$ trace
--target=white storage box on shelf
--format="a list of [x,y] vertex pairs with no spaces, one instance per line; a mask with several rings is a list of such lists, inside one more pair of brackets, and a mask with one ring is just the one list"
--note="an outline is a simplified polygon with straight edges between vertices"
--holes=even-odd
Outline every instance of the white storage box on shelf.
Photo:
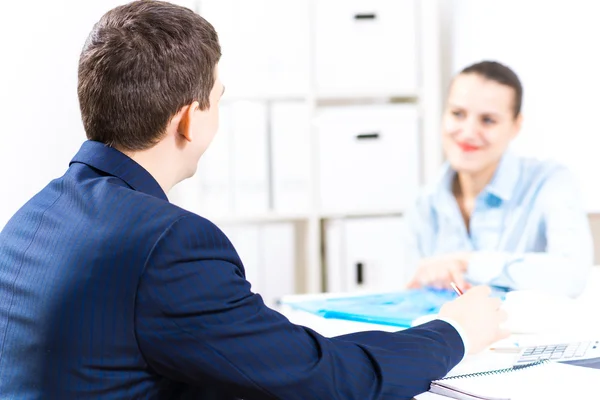
[[325,254],[327,283],[327,290],[333,292],[401,290],[406,282],[406,275],[405,254],[402,242],[405,232],[405,224],[402,217],[378,217],[374,218],[333,219],[325,222],[325,240],[327,245]]
[[315,73],[317,94],[324,97],[367,96],[416,96],[418,91],[417,16],[416,0],[324,0],[315,2]]
[[309,48],[310,44],[309,21],[309,0],[284,1],[278,0],[200,0],[200,14],[214,26],[218,34],[222,50],[222,58],[219,64],[220,73],[229,95],[234,98],[266,98],[272,96],[292,97],[305,96],[309,90]]
[[372,105],[325,108],[319,111],[316,123],[319,145],[319,184],[321,212],[369,212],[377,210],[403,210],[413,201],[419,186],[418,114],[415,105],[393,104],[391,105]]
[[272,176],[273,210],[277,213],[307,213],[310,209],[311,203],[310,144],[310,109],[306,102],[286,102],[273,104],[270,111],[271,121],[271,160]]

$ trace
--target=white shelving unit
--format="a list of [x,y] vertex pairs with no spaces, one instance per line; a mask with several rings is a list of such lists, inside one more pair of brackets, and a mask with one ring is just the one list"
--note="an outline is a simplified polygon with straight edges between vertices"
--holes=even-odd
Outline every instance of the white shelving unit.
[[[438,138],[442,99],[438,0],[262,0],[250,2],[243,0],[197,0],[196,10],[214,25],[220,35],[223,51],[220,74],[226,88],[222,103],[221,129],[213,145],[202,160],[196,177],[181,184],[172,194],[172,201],[212,220],[236,241],[241,230],[270,225],[293,224],[295,235],[295,258],[293,273],[296,293],[312,293],[340,287],[339,282],[325,282],[339,266],[326,265],[334,250],[327,242],[329,225],[343,226],[350,221],[364,221],[374,235],[385,234],[369,221],[400,219],[420,185],[435,175],[441,162],[441,152]],[[255,129],[264,122],[267,126],[262,133]],[[263,197],[253,192],[267,188]],[[360,192],[361,181],[366,192]]]

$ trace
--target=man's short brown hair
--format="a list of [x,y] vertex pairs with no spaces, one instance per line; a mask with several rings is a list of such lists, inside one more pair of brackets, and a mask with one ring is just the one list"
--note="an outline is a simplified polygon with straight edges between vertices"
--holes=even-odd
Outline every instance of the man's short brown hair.
[[209,96],[215,81],[215,69],[221,55],[217,34],[211,24],[189,9],[161,1],[135,1],[108,11],[95,25],[80,56],[78,76],[78,94],[83,123],[88,139],[97,141],[128,151],[144,150],[153,146],[160,140],[170,120],[183,107],[197,100],[202,110],[210,107]]

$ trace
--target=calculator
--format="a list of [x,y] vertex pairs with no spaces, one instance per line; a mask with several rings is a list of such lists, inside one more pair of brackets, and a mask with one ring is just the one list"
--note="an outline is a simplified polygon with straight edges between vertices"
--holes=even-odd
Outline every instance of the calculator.
[[534,363],[545,360],[554,361],[573,361],[596,358],[600,358],[600,341],[584,341],[580,342],[576,342],[547,345],[532,346],[524,349],[520,354],[514,366]]

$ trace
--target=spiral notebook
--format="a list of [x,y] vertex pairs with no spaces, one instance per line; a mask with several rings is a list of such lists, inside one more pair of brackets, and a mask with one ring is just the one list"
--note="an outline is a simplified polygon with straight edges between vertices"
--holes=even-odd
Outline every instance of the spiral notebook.
[[[581,398],[574,396],[576,393],[588,395],[597,391],[593,387],[593,382],[597,382],[600,376],[597,370],[567,365],[544,360],[535,363],[501,369],[445,377],[431,383],[429,392],[459,400],[513,400],[560,399]],[[596,397],[591,398],[600,398],[599,394],[595,392]]]

